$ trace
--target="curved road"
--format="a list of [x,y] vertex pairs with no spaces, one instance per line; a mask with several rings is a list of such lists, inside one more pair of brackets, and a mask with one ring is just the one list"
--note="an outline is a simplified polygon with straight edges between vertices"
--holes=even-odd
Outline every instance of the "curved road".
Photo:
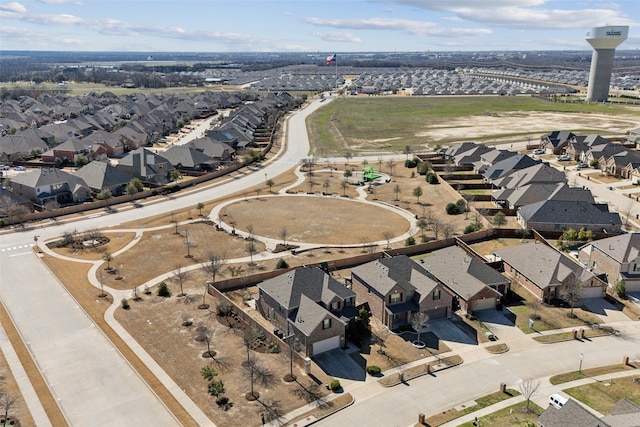
[[[169,199],[160,203],[150,203],[139,209],[133,209],[111,214],[100,214],[67,224],[0,235],[0,297],[59,404],[70,425],[79,426],[116,426],[129,425],[142,426],[177,425],[177,421],[168,410],[59,282],[38,259],[31,249],[36,234],[41,242],[60,236],[63,231],[73,228],[79,231],[91,228],[103,228],[147,216],[152,216],[234,193],[263,182],[268,175],[274,177],[288,170],[308,154],[309,148],[305,120],[307,116],[324,104],[317,100],[289,118],[283,141],[287,141],[287,150],[257,173],[228,179],[221,185]],[[28,399],[27,404],[38,425],[50,425],[38,402]],[[33,395],[27,389],[22,394]]]

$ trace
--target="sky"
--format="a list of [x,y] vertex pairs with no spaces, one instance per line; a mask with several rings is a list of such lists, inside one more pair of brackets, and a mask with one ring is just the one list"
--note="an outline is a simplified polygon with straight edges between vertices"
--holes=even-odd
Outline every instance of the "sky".
[[619,49],[640,49],[640,0],[280,0],[38,0],[0,1],[0,50],[111,51],[168,52],[354,52],[588,50],[592,49],[584,39],[591,27],[607,25],[629,25],[629,37]]

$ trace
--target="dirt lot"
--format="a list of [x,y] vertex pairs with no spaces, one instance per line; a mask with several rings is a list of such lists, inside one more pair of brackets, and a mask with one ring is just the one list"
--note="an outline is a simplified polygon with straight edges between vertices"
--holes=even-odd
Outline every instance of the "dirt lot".
[[[208,295],[206,300],[212,310],[202,310],[197,307],[202,301],[201,288],[189,288],[187,297],[177,297],[163,298],[151,295],[142,295],[142,301],[132,301],[130,310],[117,309],[116,318],[138,341],[205,413],[220,427],[241,425],[252,426],[260,425],[260,414],[265,408],[260,402],[267,404],[279,403],[280,412],[286,413],[307,403],[304,399],[297,395],[303,388],[312,389],[320,398],[329,392],[323,387],[319,387],[294,364],[294,372],[300,381],[286,383],[283,379],[290,369],[287,353],[268,353],[251,350],[250,357],[255,357],[260,365],[271,373],[269,384],[255,383],[253,388],[260,394],[259,401],[248,401],[244,395],[250,391],[250,382],[244,373],[242,362],[247,360],[247,350],[243,342],[244,331],[250,329],[244,324],[231,320],[231,325],[215,314],[216,300]],[[224,395],[229,398],[232,406],[226,410],[216,405],[216,398],[207,393],[207,383],[199,372],[205,366],[210,366],[219,373],[215,379],[223,380],[225,389]],[[216,352],[214,359],[202,357],[207,348],[206,342],[197,342],[197,326],[205,326],[213,331],[210,349]],[[331,380],[316,369],[314,373],[322,385]],[[182,326],[185,319],[194,322],[189,326]]]

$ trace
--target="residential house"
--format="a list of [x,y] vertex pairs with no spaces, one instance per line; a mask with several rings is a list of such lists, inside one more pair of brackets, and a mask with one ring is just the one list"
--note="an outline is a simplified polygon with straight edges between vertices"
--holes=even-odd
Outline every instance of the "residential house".
[[524,169],[541,163],[541,160],[535,160],[524,154],[517,154],[517,155],[510,157],[496,163],[492,166],[486,169],[486,171],[482,174],[485,181],[491,183],[498,179],[508,175],[515,171]]
[[96,196],[104,190],[109,190],[113,196],[116,196],[124,194],[126,186],[133,178],[133,176],[124,171],[113,166],[107,162],[99,161],[92,161],[84,166],[75,173],[76,176],[82,178],[91,190],[93,196]]
[[612,427],[640,427],[640,406],[632,402],[626,398],[619,400],[611,410],[609,414],[600,419]]
[[481,161],[481,156],[485,154],[494,150],[484,145],[475,145],[474,147],[466,151],[457,154],[452,157],[453,163],[457,166],[472,166],[477,162]]
[[218,162],[197,149],[189,146],[173,146],[162,153],[162,156],[168,160],[175,168],[181,171],[200,172],[205,172],[213,170]]
[[581,247],[579,251],[579,259],[583,264],[586,267],[596,274],[604,274],[610,286],[621,280],[625,280],[626,288],[628,292],[640,292],[640,233],[626,233],[620,235],[590,242]]
[[219,165],[232,160],[235,156],[236,150],[226,143],[218,141],[212,138],[205,137],[195,139],[189,142],[186,146],[196,149],[215,161],[214,165]]
[[112,133],[101,130],[98,130],[83,138],[83,140],[91,145],[94,150],[99,146],[103,147],[106,153],[107,157],[113,158],[122,156],[124,153],[125,143],[116,135]]
[[572,399],[568,399],[565,404],[558,408],[551,405],[539,416],[537,421],[540,427],[613,427],[596,416]]
[[28,199],[4,187],[0,186],[0,218],[12,216],[21,211],[25,213],[30,213],[34,211],[33,203]]
[[562,231],[570,229],[578,230],[583,228],[598,233],[604,232],[614,234],[620,234],[622,227],[620,216],[617,212],[609,212],[607,204],[598,204],[584,201],[564,200],[545,200],[523,206],[517,209],[517,221],[524,229],[535,229],[541,231]]
[[620,152],[619,152],[612,155],[607,158],[602,157],[599,161],[599,165],[602,170],[608,174],[625,178],[629,178],[633,170],[640,166],[640,151],[625,150]]
[[590,190],[570,187],[565,182],[558,182],[556,183],[535,183],[513,188],[504,188],[492,191],[492,196],[494,203],[498,206],[510,209],[516,209],[523,206],[546,200],[558,200],[581,201],[593,204],[595,201]]
[[42,161],[46,163],[57,163],[64,164],[68,162],[73,163],[77,157],[85,156],[90,162],[91,160],[105,158],[107,153],[106,149],[100,145],[93,146],[91,142],[84,139],[74,137],[43,153],[41,157]]
[[572,132],[566,131],[553,131],[540,137],[540,143],[539,148],[544,150],[548,153],[557,155],[564,154],[564,151],[570,142],[575,141],[576,136]]
[[456,246],[452,246],[447,248],[435,251],[420,261],[426,269],[449,289],[450,293],[454,294],[455,303],[454,308],[459,308],[468,313],[488,309],[495,309],[500,300],[506,293],[509,288],[510,280],[485,263]]
[[40,205],[44,205],[49,202],[54,202],[60,205],[65,205],[73,203],[78,203],[90,200],[91,196],[90,188],[81,178],[57,168],[46,168],[31,171],[15,176],[12,181],[12,188],[15,193],[24,197]]
[[488,168],[492,166],[498,162],[517,155],[518,153],[507,150],[497,150],[493,149],[485,153],[480,156],[480,161],[474,163],[474,173],[482,173]]
[[286,340],[293,335],[304,348],[306,356],[313,356],[326,351],[346,346],[347,323],[358,313],[355,307],[355,293],[325,272],[316,267],[304,266],[258,283],[259,293],[257,308],[262,315],[273,323],[275,327],[283,333]]
[[140,179],[144,183],[151,186],[157,186],[167,184],[171,179],[171,171],[175,169],[167,159],[144,148],[139,148],[130,152],[118,162],[116,167],[133,176]]
[[22,135],[6,135],[0,137],[0,162],[4,163],[8,163],[21,160],[35,152],[42,152],[48,149],[47,143],[40,139],[28,139]]
[[125,151],[132,150],[145,146],[149,141],[149,136],[142,130],[138,128],[130,123],[112,133],[115,135],[124,143],[126,147]]
[[579,285],[580,298],[602,297],[607,284],[585,268],[556,249],[540,242],[536,241],[530,243],[506,248],[493,253],[502,259],[505,273],[525,289],[540,300],[547,301],[558,298],[563,300],[563,294],[567,286]]
[[594,160],[598,161],[598,167],[604,170],[603,168],[606,168],[606,163],[607,159],[615,154],[619,153],[623,151],[628,151],[627,148],[620,144],[612,143],[607,144],[603,144],[595,146],[591,146],[588,150],[585,155],[585,163],[591,164]]
[[523,169],[515,170],[496,179],[492,180],[495,187],[504,188],[516,189],[523,186],[533,184],[553,184],[566,182],[566,178],[564,172],[552,167],[545,163],[540,163],[527,167]]
[[451,315],[452,309],[453,296],[445,286],[441,283],[422,266],[403,254],[393,257],[380,259],[352,268],[351,273],[352,290],[357,294],[356,301],[358,305],[367,303],[373,315],[389,328],[394,329],[410,323],[412,315],[419,312],[427,314],[430,319],[447,318]]
[[571,158],[580,162],[588,163],[587,154],[593,147],[596,147],[611,144],[609,140],[596,134],[592,134],[585,136],[577,136],[571,141],[569,143],[565,151]]

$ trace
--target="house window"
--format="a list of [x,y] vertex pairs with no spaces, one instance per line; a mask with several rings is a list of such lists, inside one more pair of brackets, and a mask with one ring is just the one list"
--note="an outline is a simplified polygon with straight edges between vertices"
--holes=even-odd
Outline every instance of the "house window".
[[516,278],[520,278],[520,274],[519,271],[516,270],[515,272],[515,276]]
[[323,330],[330,329],[331,327],[331,319],[329,318],[323,320],[322,328]]
[[433,299],[435,300],[439,300],[441,297],[441,293],[440,289],[435,289],[433,293]]
[[392,304],[397,303],[401,301],[402,297],[401,293],[396,292],[392,294],[391,294],[389,298],[389,302]]
[[338,301],[331,304],[331,309],[334,310],[339,310],[340,308],[340,302]]
[[284,314],[284,308],[283,306],[279,306],[279,312],[282,314]]

